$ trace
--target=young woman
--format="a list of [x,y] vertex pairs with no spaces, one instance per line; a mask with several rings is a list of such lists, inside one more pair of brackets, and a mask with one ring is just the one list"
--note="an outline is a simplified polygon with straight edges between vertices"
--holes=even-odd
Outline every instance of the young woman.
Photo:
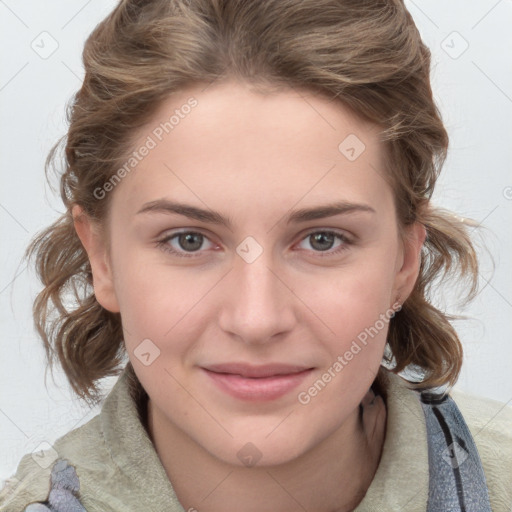
[[62,437],[44,454],[27,454],[1,496],[1,511],[291,511],[509,511],[512,500],[512,412],[499,403],[448,391],[457,379],[462,363],[462,346],[447,316],[428,301],[430,287],[446,274],[468,279],[468,300],[475,295],[479,264],[464,221],[431,205],[430,199],[447,151],[448,137],[434,102],[429,79],[430,55],[402,1],[316,0],[162,0],[150,1],[124,0],[90,35],[84,50],[85,80],[71,107],[61,191],[67,212],[30,245],[44,288],[35,302],[35,320],[51,361],[58,359],[77,395],[91,402],[99,400],[99,380],[121,370],[119,379],[94,420]]

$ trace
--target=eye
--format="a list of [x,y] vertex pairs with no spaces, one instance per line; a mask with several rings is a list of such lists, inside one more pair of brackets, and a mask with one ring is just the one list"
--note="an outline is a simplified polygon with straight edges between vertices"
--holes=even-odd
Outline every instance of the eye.
[[182,231],[165,237],[157,242],[158,247],[167,252],[180,257],[196,257],[202,255],[200,250],[204,242],[209,239],[204,235],[202,233],[190,231]]
[[[187,257],[189,258],[200,257],[204,251],[200,251],[206,241],[210,243],[210,248],[215,246],[206,236],[199,232],[191,231],[183,231],[177,233],[169,234],[157,242],[157,246],[165,252],[181,257]],[[325,257],[334,256],[348,249],[352,242],[348,237],[341,233],[330,230],[318,230],[308,233],[301,241],[301,243],[308,242],[313,249],[311,250],[316,253],[321,257]],[[339,241],[338,245],[334,245],[337,238]],[[336,250],[331,250],[334,246]]]
[[[324,257],[336,255],[348,249],[352,242],[348,237],[341,233],[330,230],[319,230],[308,233],[305,238],[302,239],[301,243],[308,242],[313,249],[314,252],[321,253],[327,253],[325,254],[319,254],[320,257]],[[334,245],[337,238],[340,242],[336,247]],[[337,248],[334,250],[330,250],[334,247]]]

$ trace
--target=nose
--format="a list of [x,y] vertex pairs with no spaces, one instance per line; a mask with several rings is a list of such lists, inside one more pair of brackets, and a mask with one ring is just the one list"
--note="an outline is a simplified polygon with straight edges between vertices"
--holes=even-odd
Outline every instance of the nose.
[[291,331],[296,322],[294,303],[297,302],[283,273],[272,264],[270,255],[265,251],[254,261],[249,263],[241,257],[236,256],[233,268],[224,281],[219,314],[219,324],[222,330],[241,341],[250,344],[265,344],[279,339],[286,333]]

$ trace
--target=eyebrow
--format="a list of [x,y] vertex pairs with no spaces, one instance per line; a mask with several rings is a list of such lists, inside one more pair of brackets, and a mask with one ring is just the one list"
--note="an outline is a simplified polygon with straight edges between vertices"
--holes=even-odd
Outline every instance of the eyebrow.
[[[155,213],[178,214],[195,220],[218,225],[222,225],[230,229],[232,228],[232,221],[218,212],[164,199],[160,199],[144,204],[137,214],[148,213]],[[359,212],[363,212],[376,214],[376,212],[370,205],[354,203],[345,201],[341,201],[316,207],[307,208],[296,210],[287,216],[287,224],[305,222],[334,216]]]

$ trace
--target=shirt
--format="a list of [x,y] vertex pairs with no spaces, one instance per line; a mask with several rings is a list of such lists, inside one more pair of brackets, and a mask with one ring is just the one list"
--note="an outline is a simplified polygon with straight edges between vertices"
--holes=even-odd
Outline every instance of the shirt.
[[[48,501],[51,481],[54,503],[70,498],[66,503],[66,512],[142,511],[185,512],[176,495],[147,432],[141,406],[143,393],[129,362],[104,402],[100,413],[87,423],[58,439],[46,454],[28,454],[23,457],[14,476],[0,493],[0,512],[33,512],[49,509],[36,504]],[[393,511],[426,512],[429,492],[429,466],[426,419],[417,393],[408,387],[404,379],[389,372],[385,385],[387,413],[386,435],[379,465],[365,496],[353,512],[372,512]],[[510,512],[512,505],[512,408],[499,402],[452,390],[450,394],[462,413],[477,447],[484,471],[493,512]]]

